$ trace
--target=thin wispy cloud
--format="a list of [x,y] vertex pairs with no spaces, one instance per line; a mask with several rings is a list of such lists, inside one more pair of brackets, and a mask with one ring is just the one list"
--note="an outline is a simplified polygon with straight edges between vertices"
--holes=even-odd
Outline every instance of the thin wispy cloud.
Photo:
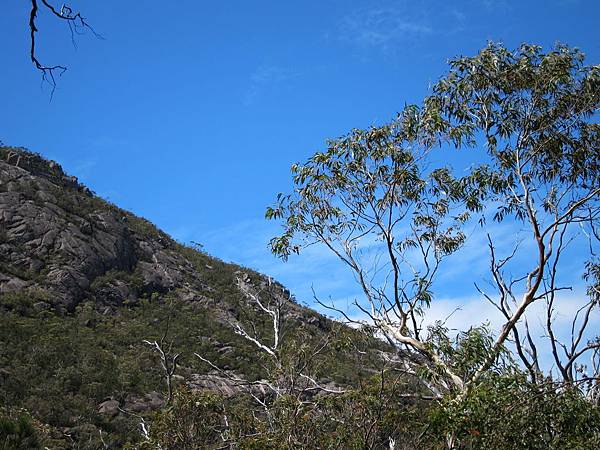
[[[487,323],[496,331],[506,320],[495,306],[477,294],[463,297],[441,297],[432,302],[423,324],[425,326],[432,325],[437,321],[443,322],[450,330],[464,331],[471,327]],[[584,287],[579,286],[572,292],[557,295],[555,300],[553,322],[559,331],[566,331],[571,325],[571,321],[578,309],[582,307],[588,300]],[[545,337],[546,306],[544,300],[538,300],[527,310],[526,315],[533,336],[539,339]],[[597,323],[600,319],[597,314],[590,317],[591,323]]]
[[468,16],[466,11],[456,8],[452,8],[449,12],[451,18],[454,25],[449,30],[450,34],[462,32],[467,28],[468,24]]
[[431,34],[435,31],[421,12],[415,14],[401,3],[397,3],[384,6],[357,10],[342,18],[339,25],[338,36],[341,40],[353,43],[363,47],[374,47],[384,50],[404,42]]
[[312,246],[307,248],[299,255],[292,255],[286,263],[273,255],[268,248],[269,240],[281,231],[277,224],[259,219],[250,219],[230,226],[208,232],[204,232],[188,227],[179,227],[168,230],[174,237],[182,242],[201,242],[205,250],[225,260],[237,263],[268,275],[285,285],[295,296],[299,302],[314,306],[313,291],[322,300],[327,302],[330,297],[336,300],[346,298],[356,298],[360,293],[350,271],[336,256],[323,246]]
[[[429,38],[446,39],[459,33],[471,30],[477,25],[473,23],[473,16],[478,13],[487,16],[505,12],[515,6],[504,0],[473,0],[460,4],[452,2],[446,4],[430,0],[423,0],[410,2],[403,0],[381,0],[371,2],[370,6],[354,10],[340,19],[335,33],[338,39],[351,44],[357,48],[370,51],[374,49],[386,53],[409,46],[426,46],[422,42]],[[578,1],[576,0],[555,0],[559,1]],[[327,33],[329,37],[334,33]]]
[[377,9],[364,12],[358,12],[346,17],[342,20],[340,37],[345,40],[350,41],[365,46],[385,47],[403,40],[417,36],[431,33],[432,29],[428,25],[405,18],[403,14],[391,9]]
[[93,177],[96,168],[98,164],[98,161],[96,157],[89,157],[87,158],[78,158],[71,164],[69,168],[69,172],[76,174],[80,181],[86,182]]
[[243,104],[246,106],[250,106],[264,93],[278,86],[285,85],[301,75],[301,74],[292,68],[275,65],[261,65],[250,75],[250,85],[243,97]]
[[495,11],[507,9],[509,6],[508,2],[505,0],[481,0],[481,3],[486,9],[491,10],[495,10]]
[[270,83],[286,81],[296,77],[298,73],[288,68],[277,66],[261,66],[253,73],[251,78],[254,83],[259,84],[266,84]]

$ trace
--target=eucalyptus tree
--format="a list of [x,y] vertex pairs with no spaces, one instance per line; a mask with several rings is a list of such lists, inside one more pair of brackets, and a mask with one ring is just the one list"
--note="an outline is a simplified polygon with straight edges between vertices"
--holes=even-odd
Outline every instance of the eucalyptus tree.
[[[279,197],[277,206],[267,209],[267,218],[285,219],[285,233],[271,241],[272,251],[285,258],[304,247],[318,243],[323,244],[351,269],[364,295],[365,302],[356,302],[357,307],[389,342],[400,347],[406,346],[418,352],[417,360],[422,361],[423,355],[430,366],[440,368],[444,374],[443,388],[463,388],[463,381],[427,342],[421,319],[433,299],[432,286],[442,261],[460,248],[465,238],[460,225],[469,217],[459,201],[463,196],[467,183],[453,177],[447,168],[428,171],[423,168],[433,141],[420,130],[421,114],[416,108],[409,108],[393,123],[364,131],[358,129],[338,140],[330,141],[326,151],[315,155],[305,164],[292,166],[296,187],[295,194]],[[437,395],[442,394],[436,386],[427,385]],[[342,312],[348,321],[361,322],[349,316]]]
[[[600,143],[597,116],[600,99],[600,66],[585,66],[582,52],[561,45],[546,54],[538,46],[524,45],[515,51],[491,43],[475,56],[451,60],[449,73],[438,81],[422,105],[408,106],[387,125],[354,131],[327,144],[327,150],[315,154],[306,163],[292,165],[294,189],[290,195],[279,194],[276,204],[267,209],[266,217],[283,221],[283,233],[271,240],[271,251],[284,258],[311,245],[322,244],[350,268],[363,294],[355,304],[367,320],[359,320],[339,311],[347,319],[371,326],[402,352],[405,369],[415,374],[438,396],[451,389],[464,393],[494,368],[510,361],[504,350],[510,342],[534,382],[541,380],[538,343],[530,331],[526,314],[534,304],[543,304],[549,345],[556,365],[564,381],[573,384],[585,370],[576,360],[598,351],[599,343],[586,329],[598,307],[598,217],[600,213]],[[487,292],[477,283],[482,302],[492,301],[505,320],[497,330],[473,329],[459,338],[463,350],[446,337],[442,326],[423,327],[436,292],[436,278],[444,261],[459,253],[466,239],[465,224],[478,218],[484,229],[490,218],[507,227],[518,226],[526,231],[523,240],[510,249],[500,246],[489,233],[490,277],[496,292]],[[564,271],[561,259],[569,247],[576,249],[582,275],[587,279],[589,300],[573,316],[570,343],[560,341],[553,329],[555,310],[561,291],[578,283],[575,270]],[[476,160],[466,174],[438,164],[444,154],[459,149],[468,149]],[[591,391],[598,382],[597,358],[583,378],[592,380]],[[429,367],[426,376],[417,367]]]
[[[452,139],[456,146],[475,148],[488,163],[473,170],[473,181],[489,209],[495,207],[494,220],[505,224],[512,219],[525,228],[524,241],[498,255],[499,250],[489,235],[490,271],[496,290],[492,296],[480,290],[486,298],[494,303],[505,319],[488,356],[469,381],[474,383],[489,368],[500,349],[511,335],[518,354],[534,381],[539,378],[539,353],[528,327],[526,312],[533,304],[542,302],[545,306],[546,330],[554,363],[565,383],[576,382],[577,359],[599,349],[597,336],[585,338],[591,315],[598,310],[598,220],[600,212],[600,127],[597,114],[600,103],[600,66],[585,66],[582,52],[565,46],[558,46],[552,51],[544,54],[539,46],[523,45],[515,53],[492,43],[474,57],[453,60],[449,74],[438,82],[432,95],[425,102],[424,109],[440,118],[439,133]],[[571,335],[568,344],[560,341],[554,331],[554,316],[560,292],[578,284],[577,269],[588,283],[588,299],[572,317]],[[587,376],[598,379],[597,353]],[[570,247],[574,249],[569,256],[571,269],[561,263]],[[584,374],[585,368],[579,364],[579,372]],[[526,244],[531,242],[532,254]],[[523,323],[520,335],[518,323]]]

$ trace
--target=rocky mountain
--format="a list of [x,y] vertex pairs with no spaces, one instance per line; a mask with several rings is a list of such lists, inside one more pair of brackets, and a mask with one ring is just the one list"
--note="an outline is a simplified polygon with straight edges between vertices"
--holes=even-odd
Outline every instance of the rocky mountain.
[[[66,175],[58,164],[22,150],[3,148],[0,154],[0,293],[42,288],[50,295],[47,306],[63,311],[71,311],[85,299],[93,299],[95,303],[111,307],[138,301],[142,297],[177,290],[179,296],[187,296],[190,301],[205,301],[211,290],[201,273],[211,270],[208,263],[200,270],[183,254],[181,246],[151,224],[98,198],[74,177]],[[110,273],[122,273],[107,282],[100,281]]]
[[[264,376],[260,356],[254,346],[234,332],[231,324],[250,320],[257,329],[268,334],[268,326],[239,284],[259,292],[274,284],[282,296],[291,295],[281,286],[253,270],[225,262],[176,241],[147,221],[104,200],[64,172],[58,164],[21,148],[0,147],[0,427],[3,415],[14,418],[20,411],[46,431],[53,448],[119,448],[139,437],[139,417],[164,406],[164,380],[157,353],[142,341],[162,340],[174,354],[182,354],[173,380],[192,389],[216,390],[230,396],[236,392],[233,385],[193,355],[199,352],[238,376],[253,380]],[[316,340],[332,329],[333,322],[292,301],[285,313],[291,332]],[[365,369],[340,351],[337,356],[323,363],[324,382],[352,383]]]

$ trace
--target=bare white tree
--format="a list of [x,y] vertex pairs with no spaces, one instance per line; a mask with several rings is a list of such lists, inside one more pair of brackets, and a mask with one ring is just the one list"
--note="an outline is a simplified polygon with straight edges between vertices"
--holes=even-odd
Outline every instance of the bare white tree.
[[160,340],[148,341],[150,340],[143,340],[143,343],[151,347],[159,356],[161,367],[163,371],[164,378],[167,390],[167,399],[166,403],[170,404],[173,398],[173,377],[177,368],[177,363],[181,354],[177,353],[173,354],[172,349],[173,344],[172,340],[167,343],[170,321],[170,315],[167,319],[165,329]]
[[[261,286],[257,288],[247,273],[240,273],[236,280],[237,286],[248,303],[247,319],[245,324],[238,321],[230,321],[230,325],[234,332],[250,343],[267,358],[269,364],[264,366],[267,372],[266,379],[251,382],[222,369],[217,363],[208,359],[197,353],[195,355],[217,372],[239,386],[262,386],[276,397],[283,395],[293,395],[299,398],[306,397],[307,393],[318,390],[330,393],[344,393],[343,389],[327,387],[318,382],[310,371],[311,365],[328,347],[330,337],[324,337],[306,353],[298,356],[303,356],[292,362],[282,347],[290,337],[287,335],[289,314],[294,308],[293,301],[290,294],[285,288],[268,277],[257,281]],[[250,390],[249,391],[255,400],[266,409],[267,404]],[[266,329],[259,322],[266,322]]]

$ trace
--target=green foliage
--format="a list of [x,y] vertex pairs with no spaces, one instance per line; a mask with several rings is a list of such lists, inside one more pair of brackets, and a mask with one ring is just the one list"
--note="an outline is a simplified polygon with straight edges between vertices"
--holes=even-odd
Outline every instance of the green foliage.
[[181,390],[177,392],[172,407],[158,414],[151,425],[151,440],[143,445],[142,449],[171,448],[185,449],[230,447],[249,450],[313,448],[328,449],[388,449],[390,438],[403,445],[395,448],[413,448],[419,440],[419,425],[415,412],[424,406],[417,402],[403,398],[399,394],[405,391],[407,385],[397,378],[386,378],[376,377],[360,388],[341,395],[327,395],[315,398],[313,402],[300,402],[292,396],[284,396],[276,400],[266,411],[249,396],[230,398]]
[[17,417],[10,417],[0,412],[0,449],[5,450],[31,450],[41,448],[38,434],[33,425],[29,417],[25,415],[20,415]]
[[196,271],[202,275],[203,279],[214,291],[217,298],[227,298],[232,304],[240,301],[241,295],[236,286],[235,280],[236,272],[243,270],[249,273],[254,277],[258,275],[255,271],[233,264],[227,263],[205,252],[198,246],[189,246],[178,243],[176,245],[177,252],[184,256],[193,266]]
[[158,413],[153,419],[150,430],[150,440],[139,445],[139,449],[174,448],[183,450],[200,448],[213,449],[220,448],[224,442],[236,441],[241,437],[256,430],[257,422],[248,403],[248,399],[244,397],[232,398],[226,398],[213,393],[205,393],[193,392],[185,388],[180,388],[175,392],[173,403],[169,408]]
[[[537,355],[531,339],[520,339],[518,327],[531,303],[544,299],[548,305],[548,328],[552,328],[553,301],[558,288],[556,280],[570,280],[558,274],[559,259],[565,247],[581,237],[582,258],[574,263],[582,266],[592,299],[586,314],[597,308],[594,271],[600,212],[600,126],[596,123],[600,99],[600,66],[586,66],[581,51],[560,45],[545,54],[539,46],[523,45],[513,52],[492,42],[475,56],[452,59],[449,72],[434,85],[432,92],[420,105],[408,106],[391,122],[364,130],[355,129],[340,138],[326,142],[328,147],[301,164],[292,165],[293,192],[288,195],[279,194],[275,204],[266,210],[266,218],[282,221],[283,233],[271,240],[272,252],[284,259],[310,245],[322,244],[351,270],[363,295],[357,306],[389,341],[401,348],[407,346],[423,358],[419,361],[442,388],[464,390],[501,364],[507,364],[504,347],[509,337],[515,340],[518,354],[534,379],[539,371]],[[502,260],[494,252],[497,246],[488,234],[493,284],[499,301],[482,292],[503,313],[505,323],[492,337],[486,330],[471,329],[458,347],[436,329],[427,337],[419,324],[435,299],[435,279],[443,261],[459,251],[466,238],[466,223],[475,214],[483,226],[488,218],[524,224],[535,252],[532,257],[517,247]],[[444,166],[451,148],[472,150],[474,161],[464,170]],[[574,361],[562,362],[553,340],[554,361],[566,379]],[[565,350],[568,359],[584,354]]]
[[284,234],[271,240],[271,248],[276,255],[286,258],[292,253],[298,253],[303,246],[316,242],[328,243],[341,257],[345,256],[343,246],[339,245],[340,240],[355,246],[355,236],[376,235],[383,241],[387,233],[395,231],[386,221],[398,223],[412,218],[415,228],[394,243],[393,250],[402,251],[417,245],[417,240],[432,243],[434,251],[444,256],[458,250],[465,237],[456,226],[468,216],[451,215],[451,204],[460,198],[464,183],[453,177],[448,169],[442,168],[425,174],[420,166],[425,153],[414,147],[410,140],[414,138],[414,130],[410,129],[405,116],[401,117],[389,125],[362,130],[356,129],[346,136],[329,142],[326,152],[317,153],[303,165],[293,164],[292,171],[295,187],[293,195],[279,195],[275,206],[267,208],[266,219],[284,220]]
[[[134,308],[121,307],[109,314],[97,310],[92,302],[82,303],[72,315],[58,315],[50,310],[38,310],[31,307],[32,298],[22,293],[2,297],[6,309],[0,316],[0,367],[4,368],[0,375],[0,404],[26,408],[34,417],[54,428],[77,427],[87,423],[97,427],[96,432],[86,431],[94,442],[99,442],[99,430],[103,431],[105,440],[124,445],[127,441],[136,442],[140,437],[134,417],[119,417],[111,420],[98,413],[98,404],[111,397],[123,402],[128,395],[142,395],[152,391],[161,392],[164,388],[160,365],[155,354],[141,340],[161,340],[169,316],[168,342],[173,342],[172,352],[182,353],[178,374],[186,376],[191,373],[204,374],[211,369],[192,354],[196,352],[252,380],[265,378],[264,361],[256,356],[256,350],[230,328],[213,319],[212,311],[193,303],[160,298],[153,301],[143,300]],[[354,361],[349,350],[340,348],[327,353],[331,358],[320,362],[320,373],[344,383],[355,381],[362,371],[364,361]],[[310,326],[304,325],[303,331],[298,330],[298,336],[309,336],[303,348],[316,345],[318,337]],[[288,360],[296,355],[290,347]]]
[[[60,316],[48,311],[33,312],[27,308],[27,315],[20,314],[21,310],[14,308],[0,316],[0,367],[6,367],[0,387],[0,401],[6,405],[25,408],[43,422],[55,427],[72,427],[84,423],[91,423],[103,429],[107,433],[137,438],[137,431],[129,418],[109,426],[97,411],[98,405],[109,396],[124,399],[127,394],[141,394],[162,390],[161,375],[155,356],[142,344],[142,339],[161,339],[166,318],[171,313],[170,337],[176,350],[186,352],[185,364],[199,374],[206,370],[190,353],[200,350],[199,338],[206,335],[225,343],[236,339],[233,333],[211,320],[209,315],[197,310],[190,314],[189,305],[178,309],[159,303],[145,303],[135,310],[122,309],[113,315],[102,315],[89,303],[80,306],[73,316]],[[251,371],[252,365],[250,357],[241,356],[242,352],[249,352],[248,348],[242,346],[224,359],[232,368]],[[213,347],[205,349],[211,357],[217,358],[219,354]]]
[[[140,297],[151,297],[148,291],[151,289],[144,289],[144,284],[142,278],[137,271],[131,272],[113,269],[100,276],[96,277],[90,286],[90,291],[94,294],[96,294],[104,288],[109,287],[116,283],[124,283],[127,287],[134,295],[135,298]],[[118,299],[123,300],[126,304],[128,299]]]
[[17,313],[17,314],[22,316],[35,314],[36,312],[34,305],[40,302],[48,302],[50,298],[49,294],[44,289],[28,289],[28,290],[9,292],[0,294],[0,308]]
[[[466,332],[459,332],[453,339],[450,334],[450,330],[438,321],[432,325],[428,327],[427,343],[457,375],[466,380],[470,379],[478,368],[483,364],[494,350],[494,337],[488,325],[484,325],[469,328]],[[500,373],[505,375],[514,373],[518,371],[518,365],[509,349],[503,346],[497,353],[496,357],[486,375],[491,375]],[[437,376],[433,373],[427,377]],[[423,376],[428,372],[424,369]]]
[[[514,448],[519,449],[596,449],[600,443],[600,408],[590,402],[576,389],[559,385],[549,379],[540,385],[528,382],[526,375],[514,367],[497,366],[496,371],[489,373],[465,396],[448,396],[438,399],[423,394],[409,376],[395,375],[393,370],[385,370],[341,394],[320,394],[305,402],[288,394],[273,400],[265,399],[266,409],[244,394],[229,397],[179,390],[171,407],[157,414],[151,423],[151,439],[141,447],[145,449],[168,448],[192,449],[197,448],[284,449],[388,449],[393,441],[396,449],[441,449],[445,448],[478,449]],[[464,335],[451,345],[453,351],[464,356],[465,366],[477,365],[480,350],[486,347],[489,335],[481,328]]]
[[169,246],[173,244],[173,240],[165,233],[157,228],[156,226],[146,219],[136,216],[133,214],[123,210],[119,210],[127,221],[128,227],[134,232],[144,239],[155,239],[163,244],[167,244]]
[[589,402],[574,388],[561,389],[549,380],[545,384],[537,385],[529,383],[524,375],[491,377],[479,385],[464,400],[448,399],[431,410],[429,415],[430,425],[427,431],[428,438],[442,446],[444,436],[452,436],[461,448],[486,449],[511,448],[520,449],[586,449],[597,448],[600,444],[600,409]]
[[600,159],[598,155],[600,147],[600,127],[592,118],[600,102],[600,66],[584,66],[584,55],[579,50],[559,45],[551,52],[543,53],[541,47],[527,44],[512,52],[497,44],[490,44],[473,57],[463,57],[452,60],[450,72],[435,85],[432,95],[425,100],[423,114],[439,116],[439,125],[433,131],[449,137],[456,147],[482,145],[491,157],[491,167],[482,166],[473,173],[472,180],[479,188],[483,185],[503,201],[495,217],[500,220],[509,214],[521,219],[525,217],[525,204],[515,194],[524,178],[527,185],[539,187],[540,202],[547,212],[557,213],[566,200],[559,195],[562,187],[570,185],[574,194],[581,196],[600,185]]

